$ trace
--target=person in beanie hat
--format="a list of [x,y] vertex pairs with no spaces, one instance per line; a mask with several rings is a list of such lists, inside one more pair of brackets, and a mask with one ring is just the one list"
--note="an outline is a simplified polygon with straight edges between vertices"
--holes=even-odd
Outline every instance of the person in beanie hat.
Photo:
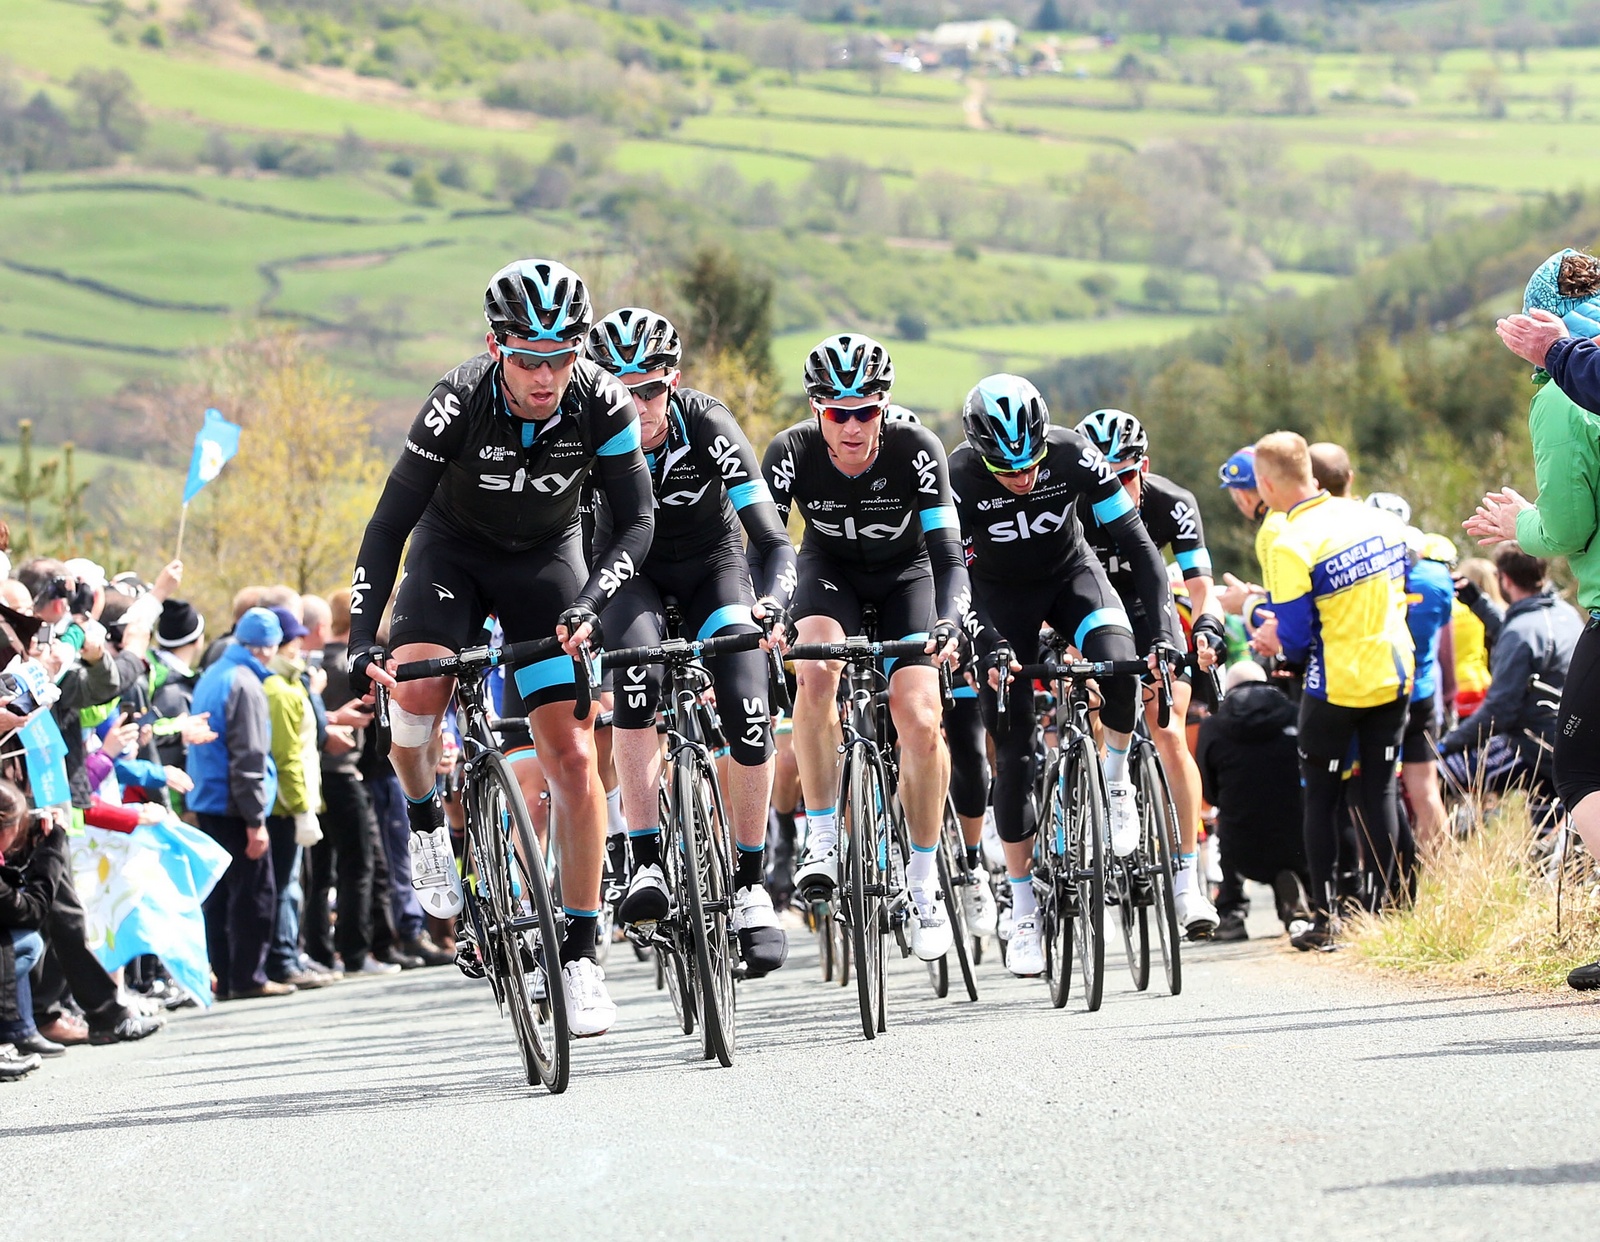
[[154,724],[155,743],[161,762],[165,765],[187,769],[188,742],[192,739],[213,736],[204,719],[191,716],[191,704],[199,673],[194,667],[203,648],[205,633],[205,620],[190,602],[168,598],[163,604],[156,632],[156,643],[150,654],[150,685],[152,705],[158,716]]

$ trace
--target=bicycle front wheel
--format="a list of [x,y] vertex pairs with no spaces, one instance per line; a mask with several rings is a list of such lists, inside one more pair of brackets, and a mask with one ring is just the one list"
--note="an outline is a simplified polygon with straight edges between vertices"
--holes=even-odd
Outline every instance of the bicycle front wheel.
[[970,950],[969,931],[966,920],[965,899],[968,883],[987,883],[987,878],[963,871],[952,846],[952,839],[961,842],[958,822],[947,800],[944,825],[941,832],[937,858],[937,868],[952,929],[952,947],[968,999],[976,1002],[978,995]]
[[1073,873],[1066,781],[1072,775],[1063,776],[1060,758],[1052,760],[1044,820],[1039,828],[1035,849],[1034,885],[1038,899],[1041,937],[1044,951],[1048,991],[1052,1006],[1059,1009],[1065,1005],[1070,994],[1073,962],[1074,928],[1078,910],[1078,895]]
[[735,1047],[733,979],[733,938],[731,930],[731,882],[727,874],[726,832],[710,784],[712,777],[691,757],[677,763],[674,775],[674,801],[684,854],[683,871],[685,910],[695,961],[695,982],[704,1059],[715,1059],[726,1068],[732,1065]]
[[482,853],[494,875],[487,878],[497,951],[491,955],[517,1034],[528,1084],[541,1083],[554,1095],[567,1089],[570,1066],[570,1043],[560,959],[560,932],[545,866],[519,786],[502,756],[492,750],[480,757],[472,786],[472,831],[486,834]]
[[849,882],[845,899],[863,1032],[867,1040],[873,1040],[884,1023],[885,924],[886,914],[884,896],[888,866],[889,810],[878,767],[857,752],[847,757],[845,783],[848,791],[849,825]]
[[1075,745],[1073,757],[1073,803],[1068,818],[1072,865],[1076,889],[1078,916],[1073,924],[1087,1009],[1092,1013],[1101,1007],[1104,982],[1105,855],[1108,814],[1106,791],[1097,753],[1089,737],[1081,737]]
[[1181,935],[1177,918],[1175,894],[1175,856],[1179,839],[1177,814],[1164,768],[1152,746],[1147,762],[1141,765],[1139,795],[1141,802],[1147,809],[1143,820],[1140,853],[1151,894],[1151,903],[1166,982],[1170,994],[1176,996],[1182,990]]

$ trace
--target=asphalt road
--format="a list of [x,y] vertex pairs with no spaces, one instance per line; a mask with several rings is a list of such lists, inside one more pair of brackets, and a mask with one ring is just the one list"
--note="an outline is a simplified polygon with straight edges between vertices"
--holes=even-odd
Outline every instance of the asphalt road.
[[[1133,994],[1118,957],[1100,1013],[1050,1009],[1042,983],[1010,979],[994,961],[980,967],[981,1001],[934,1000],[923,970],[908,961],[892,969],[889,1032],[872,1045],[861,1040],[853,992],[822,984],[810,942],[797,942],[789,968],[742,991],[739,1060],[731,1071],[701,1064],[646,968],[614,952],[610,982],[622,1012],[613,1034],[577,1045],[571,1090],[557,1099],[519,1084],[516,1049],[484,986],[444,968],[179,1016],[164,1033],[139,1045],[76,1050],[0,1093],[3,1238],[720,1238],[1410,1239],[1593,1239],[1600,1231],[1600,1006],[1577,998],[1532,999],[1429,991],[1374,981],[1327,957],[1296,955],[1281,937],[1190,949],[1184,995]],[[1253,929],[1270,936],[1276,920],[1257,914]]]

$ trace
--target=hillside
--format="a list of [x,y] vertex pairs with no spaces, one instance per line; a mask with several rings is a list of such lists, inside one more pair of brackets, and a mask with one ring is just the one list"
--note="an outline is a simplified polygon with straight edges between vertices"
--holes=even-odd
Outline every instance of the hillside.
[[[946,47],[941,65],[906,71],[908,53],[931,57],[918,8],[836,10],[822,23],[771,10],[734,14],[633,0],[614,9],[543,0],[159,0],[146,5],[10,0],[0,7],[0,138],[9,175],[0,209],[0,427],[33,413],[43,435],[128,452],[140,433],[126,390],[185,377],[193,354],[262,316],[303,327],[381,408],[391,432],[427,380],[475,345],[483,277],[514,253],[553,252],[572,258],[608,303],[661,291],[693,243],[727,241],[775,275],[773,359],[787,388],[806,347],[826,331],[863,326],[892,341],[909,404],[948,412],[973,380],[991,369],[1041,370],[1064,358],[1163,344],[1242,306],[1332,288],[1366,262],[1436,235],[1452,221],[1585,181],[1600,117],[1600,49],[1552,46],[1580,17],[1534,6],[1545,35],[1520,51],[1501,39],[1423,40],[1461,6],[1358,6],[1368,27],[1315,15],[1351,7],[1281,4],[1287,42],[1258,40],[1261,9],[1141,34],[1110,27],[1100,5],[1059,6],[1081,30],[1025,33],[1014,48]],[[84,67],[123,74],[130,90],[107,105],[105,85],[79,77]]]

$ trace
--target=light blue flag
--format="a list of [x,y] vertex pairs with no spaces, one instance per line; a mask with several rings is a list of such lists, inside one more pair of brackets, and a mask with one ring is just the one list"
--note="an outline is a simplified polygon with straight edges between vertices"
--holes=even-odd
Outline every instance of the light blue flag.
[[231,861],[227,851],[204,833],[171,816],[158,824],[138,826],[131,835],[87,828],[72,844],[73,879],[86,913],[85,940],[109,972],[145,953],[158,955],[175,980],[203,1006],[211,1005],[211,969],[208,957],[202,903]]
[[71,793],[65,763],[67,748],[56,723],[48,711],[40,711],[17,734],[24,747],[27,771],[34,804],[42,807],[70,802]]
[[217,477],[223,467],[239,451],[240,427],[228,421],[215,409],[207,409],[202,429],[197,434],[182,501],[186,506],[204,486]]

